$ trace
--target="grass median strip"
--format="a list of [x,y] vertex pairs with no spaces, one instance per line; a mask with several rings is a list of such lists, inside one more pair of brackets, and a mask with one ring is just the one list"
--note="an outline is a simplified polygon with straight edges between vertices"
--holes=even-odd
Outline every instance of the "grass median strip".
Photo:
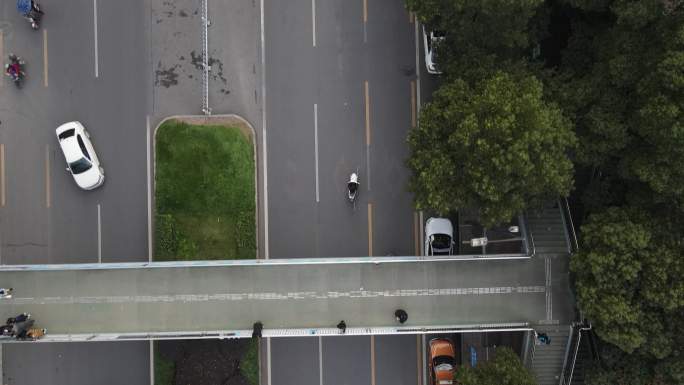
[[255,172],[253,144],[238,128],[214,125],[192,125],[176,120],[169,120],[159,127],[156,135],[155,218],[155,260],[201,260],[254,259],[256,254],[255,201]]

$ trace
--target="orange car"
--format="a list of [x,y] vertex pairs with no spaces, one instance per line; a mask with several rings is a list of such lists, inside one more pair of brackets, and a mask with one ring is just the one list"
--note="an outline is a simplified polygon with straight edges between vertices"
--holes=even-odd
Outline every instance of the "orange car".
[[436,338],[429,341],[429,367],[431,375],[430,376],[432,385],[452,385],[455,371],[455,350],[451,340],[444,338]]

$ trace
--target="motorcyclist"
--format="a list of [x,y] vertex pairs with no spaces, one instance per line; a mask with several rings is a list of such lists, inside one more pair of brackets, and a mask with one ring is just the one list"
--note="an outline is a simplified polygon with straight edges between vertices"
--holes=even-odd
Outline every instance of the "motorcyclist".
[[12,61],[11,63],[7,64],[6,69],[6,74],[16,81],[20,78],[21,71],[21,67],[18,61]]
[[347,185],[348,191],[348,197],[352,202],[355,200],[359,185],[358,178],[358,174],[355,172],[350,175],[350,177],[349,181]]
[[13,291],[13,288],[0,288],[0,298],[11,298],[11,295]]

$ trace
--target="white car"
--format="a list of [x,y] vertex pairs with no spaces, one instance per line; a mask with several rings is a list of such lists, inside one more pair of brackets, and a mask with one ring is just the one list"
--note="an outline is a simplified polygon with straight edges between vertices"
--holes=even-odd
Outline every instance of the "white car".
[[445,36],[443,32],[433,30],[427,31],[424,25],[422,26],[423,38],[423,42],[425,54],[425,58],[426,68],[428,73],[438,75],[442,73],[438,66],[438,59],[437,55],[436,46],[440,44],[445,40]]
[[428,219],[425,226],[425,256],[442,255],[452,255],[454,247],[453,234],[453,227],[449,219],[443,218],[433,218]]
[[56,129],[56,133],[60,147],[65,157],[68,166],[67,169],[72,175],[77,185],[84,190],[92,190],[102,185],[105,179],[104,170],[101,165],[90,140],[90,136],[82,124],[78,121],[74,121],[63,124]]

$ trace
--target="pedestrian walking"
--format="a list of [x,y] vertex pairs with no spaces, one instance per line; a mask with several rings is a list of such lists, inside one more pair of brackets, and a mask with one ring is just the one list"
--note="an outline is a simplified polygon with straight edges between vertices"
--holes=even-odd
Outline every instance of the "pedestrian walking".
[[253,324],[253,329],[252,338],[260,338],[262,337],[262,333],[263,325],[260,321],[258,321]]
[[345,334],[346,332],[346,328],[347,328],[346,324],[344,320],[342,320],[338,323],[337,328],[340,330],[341,334]]
[[538,342],[536,343],[539,345],[549,345],[551,340],[550,339],[546,333],[537,333],[535,330],[535,336]]
[[394,314],[395,314],[395,318],[400,324],[404,324],[407,320],[408,319],[408,315],[406,311],[402,309],[397,309]]

